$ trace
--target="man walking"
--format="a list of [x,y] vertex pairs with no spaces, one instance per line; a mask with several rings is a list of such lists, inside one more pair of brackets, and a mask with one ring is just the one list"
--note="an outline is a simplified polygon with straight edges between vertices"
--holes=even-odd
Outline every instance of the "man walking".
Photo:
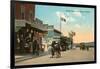
[[55,54],[55,43],[57,42],[53,41],[51,47],[51,56],[52,54],[51,58],[53,58]]

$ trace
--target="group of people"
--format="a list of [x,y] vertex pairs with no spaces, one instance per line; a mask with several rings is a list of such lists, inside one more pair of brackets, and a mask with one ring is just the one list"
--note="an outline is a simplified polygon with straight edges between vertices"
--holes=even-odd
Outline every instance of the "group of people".
[[61,57],[61,56],[60,43],[58,41],[58,43],[55,41],[53,41],[50,47],[50,49],[51,57],[49,58],[54,58],[54,57],[58,58]]

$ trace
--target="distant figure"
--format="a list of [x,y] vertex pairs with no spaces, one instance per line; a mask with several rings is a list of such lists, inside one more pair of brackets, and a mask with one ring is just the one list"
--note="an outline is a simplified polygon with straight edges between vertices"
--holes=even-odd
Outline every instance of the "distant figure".
[[89,51],[89,46],[86,46],[87,51]]
[[53,40],[51,47],[51,58],[53,58],[55,54],[55,46],[56,42],[54,41]]

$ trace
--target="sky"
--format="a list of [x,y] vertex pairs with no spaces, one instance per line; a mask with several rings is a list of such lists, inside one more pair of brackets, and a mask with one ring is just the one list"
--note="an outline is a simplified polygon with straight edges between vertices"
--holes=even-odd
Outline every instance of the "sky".
[[[35,12],[35,17],[38,18],[43,21],[44,24],[54,25],[55,29],[56,29],[62,32],[64,36],[68,36],[68,34],[70,31],[74,31],[76,34],[74,37],[74,41],[75,43],[86,42],[93,42],[94,40],[94,8],[88,8],[78,7],[62,6],[57,6],[41,5],[36,5]],[[60,16],[61,17],[67,20],[66,21],[66,22],[60,20]]]

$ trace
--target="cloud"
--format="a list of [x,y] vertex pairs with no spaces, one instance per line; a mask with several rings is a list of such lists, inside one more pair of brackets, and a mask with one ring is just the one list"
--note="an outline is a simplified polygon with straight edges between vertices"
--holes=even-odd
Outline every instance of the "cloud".
[[61,17],[66,18],[66,15],[62,12],[57,11],[56,13],[59,18]]
[[60,12],[58,10],[56,13],[59,18],[60,18]]
[[73,17],[69,17],[69,21],[72,22],[76,21],[75,20]]
[[[61,12],[57,11],[56,14],[59,18],[61,17],[67,20],[65,21],[69,23],[70,22],[75,22],[76,21],[74,17],[65,15],[63,12]],[[77,14],[78,16],[78,13]],[[75,15],[76,15],[76,14],[75,13]]]
[[75,24],[76,29],[77,28],[81,28],[82,27],[78,24]]
[[57,11],[56,13],[59,18],[60,16],[60,12]]
[[78,10],[76,10],[72,13],[76,16],[77,16],[81,17],[82,15],[80,11]]

